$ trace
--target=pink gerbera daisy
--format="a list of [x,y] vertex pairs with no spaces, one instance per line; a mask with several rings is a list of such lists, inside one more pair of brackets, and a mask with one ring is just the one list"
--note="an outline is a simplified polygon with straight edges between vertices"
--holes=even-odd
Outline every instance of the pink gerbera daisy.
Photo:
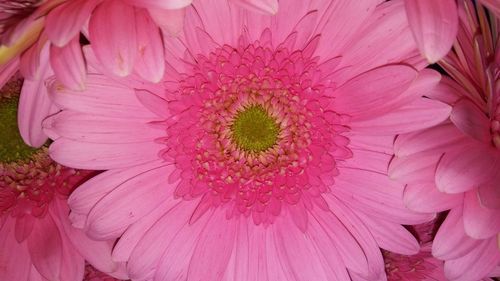
[[[69,194],[77,185],[94,173],[86,171],[79,171],[58,165],[49,158],[46,148],[33,149],[23,144],[17,129],[16,112],[20,81],[10,81],[0,92],[0,203],[0,280],[11,281],[57,280],[64,281],[82,280],[84,271],[84,257],[103,271],[113,272],[119,268],[110,258],[112,241],[92,241],[80,230],[72,227],[68,218],[69,208],[66,201]],[[125,277],[124,273],[115,272],[116,276]]]
[[451,280],[477,280],[497,273],[500,260],[499,242],[500,224],[500,100],[499,73],[500,53],[498,49],[497,19],[493,18],[490,25],[482,7],[475,8],[471,1],[459,1],[460,27],[454,50],[440,63],[455,81],[447,78],[430,96],[453,105],[450,120],[436,127],[410,134],[399,136],[395,144],[396,156],[389,169],[391,177],[408,183],[404,196],[406,205],[411,209],[424,212],[451,210],[438,232],[433,245],[433,255],[445,261],[445,274]]
[[136,280],[385,280],[384,263],[379,247],[398,253],[413,254],[419,251],[419,243],[401,224],[415,224],[432,219],[434,214],[418,214],[406,209],[402,201],[403,185],[390,180],[386,174],[395,135],[434,125],[448,118],[450,107],[440,102],[420,97],[436,85],[440,77],[433,71],[418,72],[414,67],[424,67],[411,36],[402,1],[307,1],[289,0],[280,2],[281,13],[271,16],[249,13],[224,0],[203,0],[186,9],[186,23],[178,38],[165,42],[168,60],[165,82],[159,85],[144,85],[142,89],[131,88],[129,80],[108,78],[89,48],[86,59],[95,71],[88,78],[86,91],[76,92],[55,81],[50,84],[51,98],[64,111],[44,121],[45,132],[56,141],[49,147],[52,158],[71,167],[109,170],[88,181],[73,193],[70,200],[73,223],[95,239],[120,238],[113,251],[115,261],[127,261],[129,277]]

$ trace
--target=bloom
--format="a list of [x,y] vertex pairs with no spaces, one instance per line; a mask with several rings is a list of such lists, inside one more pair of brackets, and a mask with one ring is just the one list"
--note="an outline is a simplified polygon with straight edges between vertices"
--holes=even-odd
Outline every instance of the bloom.
[[498,186],[500,180],[498,172],[500,163],[500,122],[500,97],[498,83],[500,58],[497,44],[493,39],[483,7],[475,8],[471,2],[464,1],[459,4],[461,24],[456,45],[451,53],[439,63],[455,80],[447,79],[429,96],[448,103],[453,106],[450,119],[436,127],[398,137],[395,143],[395,157],[389,169],[390,176],[408,184],[404,194],[405,204],[411,209],[424,212],[451,210],[437,233],[433,246],[433,255],[445,261],[445,275],[451,280],[476,280],[499,273],[500,253],[498,247],[498,240],[500,229],[500,190]]
[[79,171],[58,165],[48,157],[47,148],[35,149],[26,146],[22,141],[17,130],[16,117],[17,99],[21,82],[15,79],[3,87],[0,93],[0,109],[2,113],[0,125],[0,140],[2,145],[0,149],[0,249],[0,279],[25,281],[32,280],[54,280],[71,281],[83,279],[84,257],[101,270],[123,277],[123,272],[113,272],[119,269],[119,264],[113,262],[110,257],[112,241],[92,241],[80,230],[72,227],[68,218],[69,208],[66,201],[69,194],[76,186],[94,173],[89,171]]
[[70,199],[73,223],[95,239],[120,238],[113,250],[113,259],[126,262],[131,280],[350,280],[385,280],[384,263],[378,247],[405,254],[417,253],[420,245],[401,224],[414,224],[432,219],[435,214],[417,214],[404,208],[402,201],[403,185],[392,181],[385,175],[395,134],[431,126],[447,118],[451,108],[443,103],[420,97],[436,85],[440,77],[433,71],[418,72],[411,66],[424,67],[412,40],[402,1],[392,1],[378,5],[380,1],[280,1],[281,13],[271,17],[249,13],[225,1],[197,1],[186,10],[186,23],[179,38],[165,42],[168,58],[164,83],[132,87],[130,79],[110,79],[90,50],[86,54],[87,61],[96,71],[88,76],[87,91],[76,92],[53,80],[48,87],[52,99],[63,111],[43,121],[45,131],[54,141],[50,148],[50,155],[61,163],[77,168],[109,170],[88,181],[73,193]]

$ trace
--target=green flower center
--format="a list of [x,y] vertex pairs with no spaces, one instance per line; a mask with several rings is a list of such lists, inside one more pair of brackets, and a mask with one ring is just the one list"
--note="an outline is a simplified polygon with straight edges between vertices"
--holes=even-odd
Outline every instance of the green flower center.
[[262,152],[267,150],[276,144],[280,130],[279,126],[274,118],[268,114],[268,112],[260,105],[252,105],[237,113],[231,126],[232,138],[233,142],[241,149],[247,152],[256,153]]
[[6,97],[3,95],[6,91],[10,91],[13,87],[11,83],[19,83],[19,80],[7,83],[0,94],[0,163],[9,163],[21,160],[30,159],[31,157],[37,150],[26,145],[21,138],[18,128],[17,120],[18,92]]

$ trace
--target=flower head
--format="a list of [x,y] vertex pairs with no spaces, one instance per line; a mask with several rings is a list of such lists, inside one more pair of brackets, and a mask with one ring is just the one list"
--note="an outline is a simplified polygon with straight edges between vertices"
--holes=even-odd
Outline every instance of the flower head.
[[[127,261],[130,278],[140,280],[245,280],[347,280],[351,277],[372,280],[385,279],[383,259],[378,247],[405,254],[418,253],[418,241],[400,224],[414,224],[432,219],[435,214],[419,214],[406,210],[401,199],[404,185],[391,181],[386,174],[395,134],[432,126],[448,117],[451,108],[443,103],[422,98],[440,79],[434,71],[419,72],[415,69],[424,66],[412,41],[402,1],[392,1],[379,5],[378,1],[286,1],[280,2],[281,13],[271,17],[250,13],[226,1],[197,1],[186,10],[186,25],[177,38],[164,42],[168,59],[164,84],[136,84],[129,79],[110,79],[91,51],[85,58],[97,72],[89,76],[87,91],[76,92],[52,80],[49,90],[54,101],[63,111],[44,121],[45,132],[55,140],[50,149],[51,156],[61,163],[77,168],[110,169],[87,182],[73,193],[70,199],[74,223],[96,239],[120,238],[113,251],[116,261]],[[395,47],[389,52],[383,52],[388,43]],[[420,122],[407,121],[413,117]]]
[[[110,259],[111,244],[107,241],[99,242],[88,239],[80,230],[71,227],[68,216],[69,210],[66,199],[75,187],[94,173],[89,171],[80,171],[58,165],[48,157],[47,148],[34,149],[25,145],[19,135],[16,121],[17,103],[21,81],[15,80],[8,83],[0,92],[1,132],[0,137],[2,145],[0,149],[0,246],[2,250],[0,257],[0,280],[80,280],[83,276],[84,256],[101,269],[112,273],[118,266]],[[98,257],[88,256],[89,251],[102,256]]]
[[484,10],[482,6],[475,7],[470,1],[459,1],[460,27],[455,45],[452,52],[439,63],[454,80],[446,79],[428,96],[449,103],[453,108],[449,121],[432,128],[420,132],[399,136],[395,143],[396,156],[389,169],[390,176],[408,184],[404,194],[406,205],[411,209],[425,212],[451,210],[437,233],[433,246],[433,255],[445,261],[445,274],[451,280],[477,280],[489,276],[499,264],[498,238],[500,231],[500,189],[498,188],[500,163],[500,125],[500,94],[498,86],[500,55]]

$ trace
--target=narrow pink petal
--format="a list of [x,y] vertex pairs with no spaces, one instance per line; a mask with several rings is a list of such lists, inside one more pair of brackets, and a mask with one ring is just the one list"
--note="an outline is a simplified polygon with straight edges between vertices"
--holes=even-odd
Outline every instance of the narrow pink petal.
[[448,105],[440,102],[425,98],[421,98],[416,101],[381,116],[357,122],[353,122],[351,128],[357,131],[369,134],[385,134],[389,135],[402,134],[424,129],[429,128],[440,123],[448,118],[452,108]]
[[391,162],[388,169],[388,174],[390,178],[404,184],[434,183],[434,177],[437,164],[442,156],[441,151],[432,151],[428,152],[423,152],[404,157],[394,157]]
[[[378,135],[357,134],[351,131],[346,134],[350,141],[350,147],[361,150],[366,150],[375,152],[384,153],[390,155],[394,153],[393,147],[394,141],[394,136]],[[386,167],[379,166],[378,170],[379,169],[383,169]],[[353,156],[356,157],[356,155]],[[362,161],[362,159],[359,160]]]
[[38,40],[21,55],[20,59],[19,70],[22,76],[26,79],[33,80],[38,79],[44,74],[45,68],[45,61],[48,61],[48,47],[50,45],[43,37]]
[[298,281],[292,273],[286,266],[286,264],[283,264],[282,259],[280,258],[278,246],[276,243],[276,239],[274,238],[274,234],[271,230],[267,230],[265,234],[266,234],[265,241],[265,246],[267,265],[267,280],[278,280],[282,281],[283,280]]
[[404,203],[407,208],[419,212],[427,212],[427,213],[444,211],[455,207],[462,203],[463,198],[463,194],[448,194],[438,191],[434,183],[414,183],[406,186],[404,193]]
[[94,10],[89,23],[89,33],[91,45],[97,57],[104,67],[116,75],[121,77],[128,76],[132,71],[136,60],[137,50],[135,15],[134,8],[130,6],[123,1],[117,0],[110,0],[102,3]]
[[344,167],[356,169],[361,169],[375,172],[383,174],[387,172],[387,166],[391,159],[392,155],[382,152],[378,152],[365,149],[361,148],[352,148],[353,155],[354,156],[343,163],[338,163],[338,167]]
[[481,240],[480,244],[465,255],[454,260],[445,261],[444,271],[447,278],[458,281],[479,280],[488,276],[500,262],[500,253],[497,246],[496,239],[492,238],[493,239]]
[[233,2],[238,4],[250,10],[257,12],[269,14],[273,15],[277,14],[278,10],[278,1],[276,0],[232,0]]
[[435,63],[447,54],[451,48],[457,34],[458,26],[458,19],[457,6],[454,0],[443,0],[439,1],[431,0],[405,0],[405,5],[408,18],[413,35],[421,52],[427,59],[431,63]]
[[478,194],[481,206],[492,209],[496,209],[496,210],[500,209],[500,190],[498,187],[498,182],[500,182],[500,174],[497,174],[492,181],[479,185],[478,190]]
[[47,16],[45,22],[45,31],[50,41],[58,47],[62,47],[70,42],[75,37],[79,38],[79,33],[83,26],[85,24],[94,8],[104,0],[74,0],[72,1],[68,1],[52,10]]
[[62,248],[63,246],[63,251],[60,276],[61,280],[82,280],[84,276],[85,260],[69,240],[68,236],[63,236],[63,243]]
[[278,256],[282,262],[284,269],[293,274],[295,280],[332,280],[350,280],[344,265],[334,245],[330,240],[319,224],[312,224],[312,229],[308,233],[312,236],[303,235],[302,231],[295,226],[290,217],[280,217],[273,225],[272,230]]
[[167,9],[160,9],[150,8],[148,10],[149,14],[154,21],[161,29],[165,35],[172,36],[177,36],[182,30],[184,22],[185,13],[185,9],[177,9],[173,10]]
[[172,10],[177,9],[183,8],[191,4],[192,0],[129,0],[125,1],[128,2],[134,5],[135,5],[146,8],[152,7],[166,9]]
[[351,116],[358,121],[376,117],[392,111],[400,107],[407,102],[415,99],[415,96],[407,97],[403,94],[406,91],[417,76],[417,72],[413,68],[403,65],[391,65],[374,69],[358,76],[352,79],[335,91],[334,95],[336,97],[331,106],[337,111]]
[[67,87],[76,90],[85,90],[86,70],[85,63],[79,41],[79,36],[76,36],[63,47],[59,47],[52,45],[50,49],[50,63],[57,78]]
[[[97,240],[108,240],[119,237],[128,226],[141,219],[164,201],[173,200],[173,188],[165,184],[167,175],[171,173],[173,168],[171,165],[152,168],[138,175],[119,186],[100,200],[91,211],[88,216],[86,228],[87,233],[93,238]],[[138,197],[142,198],[140,202],[136,201]],[[141,184],[141,188],[136,187]]]
[[500,210],[496,209],[489,209],[480,205],[479,197],[477,191],[470,191],[465,194],[463,213],[464,226],[466,234],[475,239],[485,239],[494,236],[500,232]]
[[0,280],[27,280],[29,275],[31,263],[29,254],[26,243],[19,244],[16,240],[14,232],[15,232],[15,219],[9,216],[6,220],[0,232],[0,247],[1,251],[0,258],[0,266],[3,270],[0,270]]
[[472,239],[465,234],[461,207],[456,207],[451,209],[443,223],[436,234],[432,247],[432,252],[435,257],[445,260],[457,258],[464,255],[472,249],[480,244],[481,240]]
[[4,64],[0,64],[0,90],[4,86],[19,69],[19,58],[17,57],[13,59]]
[[25,215],[16,219],[15,232],[16,241],[19,243],[23,242],[31,233],[33,229],[36,220],[34,216],[29,215]]
[[18,114],[18,124],[21,136],[28,145],[35,147],[41,147],[47,140],[47,136],[43,133],[42,126],[43,119],[57,111],[57,108],[54,106],[49,98],[45,84],[45,80],[52,75],[52,71],[49,65],[49,49],[47,44],[42,51],[40,57],[40,65],[35,78],[31,79],[25,78],[20,96]]
[[497,0],[479,0],[480,3],[484,5],[489,9],[499,18],[500,18],[500,2]]
[[479,185],[490,181],[494,174],[497,168],[497,165],[492,165],[495,161],[495,153],[492,148],[478,144],[465,147],[459,151],[454,151],[451,153],[446,153],[441,160],[436,170],[436,185],[440,191],[448,193],[457,193],[467,191]]
[[135,9],[135,23],[137,35],[138,52],[134,69],[143,79],[156,83],[160,81],[163,77],[165,69],[165,65],[163,44],[159,29],[155,24],[145,9]]
[[38,272],[45,278],[51,280],[58,280],[61,268],[62,256],[62,240],[61,235],[51,215],[47,215],[43,218],[36,221],[33,230],[27,241],[30,255],[34,265]]
[[413,133],[398,136],[394,144],[394,153],[398,156],[402,157],[421,152],[430,151],[432,150],[441,153],[445,151],[450,151],[455,147],[460,148],[464,146],[464,142],[468,138],[462,134],[452,123],[446,123],[428,129]]
[[50,156],[56,161],[64,165],[80,169],[99,170],[114,169],[134,166],[153,161],[158,159],[158,153],[164,148],[164,144],[158,144],[152,141],[149,143],[122,143],[106,144],[79,142],[61,138],[54,142],[49,149]]
[[484,143],[489,143],[491,140],[490,125],[490,121],[488,117],[468,99],[462,99],[457,103],[453,106],[453,110],[450,117],[451,120],[462,132],[470,137],[475,139]]
[[386,250],[404,255],[412,255],[417,254],[420,250],[420,245],[414,236],[405,228],[402,225],[378,219],[374,219],[368,214],[361,212],[355,212],[360,217],[369,229],[377,243],[380,247]]

